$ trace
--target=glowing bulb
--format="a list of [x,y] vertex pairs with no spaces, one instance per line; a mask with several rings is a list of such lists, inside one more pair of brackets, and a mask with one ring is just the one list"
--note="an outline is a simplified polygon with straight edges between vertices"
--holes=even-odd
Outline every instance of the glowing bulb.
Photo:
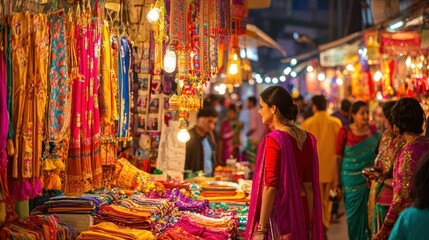
[[280,80],[281,82],[285,82],[286,81],[286,77],[284,76],[280,76]]
[[412,61],[410,56],[408,57],[407,58],[405,62],[406,66],[409,67],[411,66]]
[[326,77],[324,73],[319,73],[317,77],[318,80],[320,81],[324,81]]
[[413,62],[410,67],[412,68],[410,69],[415,69],[416,67],[416,66]]
[[256,82],[252,79],[251,79],[248,81],[249,85],[254,85],[255,83]]
[[419,63],[418,64],[418,68],[421,68],[419,69],[423,68],[423,64],[421,62]]
[[378,91],[376,95],[376,97],[379,101],[383,100],[383,97],[380,91]]
[[270,77],[266,77],[265,80],[266,83],[270,83],[271,82],[271,78]]
[[336,81],[337,84],[341,86],[342,84],[343,86],[344,81],[343,83],[343,79],[339,78],[337,78]]
[[297,60],[294,58],[293,58],[290,63],[292,67],[293,66],[297,64]]
[[379,82],[383,76],[383,74],[379,71],[378,71],[374,74],[374,78],[373,76],[375,82]]
[[293,78],[297,76],[297,73],[293,71],[290,73],[291,77],[293,77]]
[[234,53],[233,56],[233,60],[236,61],[238,60],[238,57],[236,53]]
[[236,75],[238,72],[238,67],[236,63],[232,63],[229,68],[228,71],[229,69],[229,74],[234,75]]
[[176,68],[176,54],[174,50],[167,49],[166,53],[164,57],[164,68],[165,72],[170,73],[174,72]]
[[312,72],[314,70],[312,66],[307,66],[306,70],[308,71],[306,72]]
[[273,84],[277,84],[278,82],[278,78],[273,78],[272,80]]
[[263,81],[263,79],[261,78],[257,78],[256,81],[258,83],[262,83]]
[[255,74],[255,78],[260,78],[261,77],[260,74]]
[[285,75],[289,75],[289,73],[293,70],[289,67],[288,67],[284,69],[284,73]]
[[352,66],[354,65],[348,64],[346,67],[347,70],[351,72],[352,72],[356,69]]
[[190,140],[190,135],[187,129],[180,129],[177,135],[177,138],[180,142],[185,143]]
[[155,22],[159,19],[160,15],[160,9],[156,8],[152,8],[149,12],[147,16],[147,18],[150,23],[154,23]]

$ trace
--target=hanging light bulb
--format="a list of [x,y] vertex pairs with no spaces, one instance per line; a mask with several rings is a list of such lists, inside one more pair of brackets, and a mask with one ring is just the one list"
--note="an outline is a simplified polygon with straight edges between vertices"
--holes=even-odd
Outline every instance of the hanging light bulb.
[[185,143],[190,140],[190,135],[187,129],[187,125],[185,120],[182,118],[178,121],[180,121],[179,129],[180,129],[177,135],[177,139],[181,142]]
[[378,71],[374,74],[374,78],[373,76],[375,82],[379,82],[381,79],[383,75],[380,71]]
[[319,73],[317,77],[318,80],[320,81],[324,81],[326,78],[325,74],[322,72],[323,73]]
[[379,101],[383,100],[383,96],[381,92],[379,90],[376,94],[377,101],[378,99]]
[[154,23],[155,22],[159,19],[160,15],[160,9],[156,7],[152,7],[148,13],[147,18],[150,23]]
[[412,62],[412,60],[410,56],[408,56],[405,62],[406,66],[409,68],[411,66]]
[[229,74],[234,75],[236,75],[238,72],[238,64],[236,63],[238,59],[238,57],[236,53],[234,53],[233,56],[233,61],[230,65],[228,69],[229,73]]
[[174,47],[168,47],[164,57],[164,68],[165,72],[170,73],[174,72],[176,68],[176,55]]

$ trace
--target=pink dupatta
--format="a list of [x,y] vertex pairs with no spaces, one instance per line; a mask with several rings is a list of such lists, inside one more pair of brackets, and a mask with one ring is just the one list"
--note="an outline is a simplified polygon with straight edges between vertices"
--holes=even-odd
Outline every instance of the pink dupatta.
[[[285,230],[290,230],[290,239],[308,239],[307,224],[301,194],[301,184],[298,177],[293,148],[288,135],[278,130],[275,130],[266,136],[263,140],[259,148],[253,180],[251,199],[245,235],[245,239],[251,239],[256,229],[260,216],[262,197],[265,175],[265,146],[267,136],[272,137],[278,143],[281,150],[281,159],[279,164],[280,170],[280,183],[278,187],[273,209],[269,219],[269,228],[268,239],[280,239],[285,238]],[[307,133],[307,136],[311,138],[314,153],[312,163],[314,198],[314,203],[312,216],[314,220],[312,234],[312,239],[323,239],[323,234],[321,210],[321,203],[319,181],[319,171],[316,144],[316,140],[313,135]]]

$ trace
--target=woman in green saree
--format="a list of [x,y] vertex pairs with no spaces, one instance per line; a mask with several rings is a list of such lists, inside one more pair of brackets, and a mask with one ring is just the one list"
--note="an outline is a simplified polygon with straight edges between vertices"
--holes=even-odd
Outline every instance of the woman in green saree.
[[373,162],[375,155],[374,151],[377,146],[380,136],[375,127],[369,124],[369,107],[365,102],[359,101],[353,104],[351,108],[351,125],[344,127],[339,131],[337,138],[337,174],[335,178],[337,188],[337,192],[343,192],[345,209],[347,214],[348,234],[350,240],[365,240],[370,239],[370,231],[368,227],[368,208],[367,203],[368,201],[369,189],[366,184],[366,180],[362,173],[363,168],[370,166]]

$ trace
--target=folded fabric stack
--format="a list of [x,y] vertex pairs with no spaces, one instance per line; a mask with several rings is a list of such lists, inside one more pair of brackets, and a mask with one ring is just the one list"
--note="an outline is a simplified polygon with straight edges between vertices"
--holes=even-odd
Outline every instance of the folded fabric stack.
[[64,224],[60,224],[58,218],[52,215],[29,215],[26,219],[8,223],[1,228],[0,233],[0,239],[23,239],[36,240],[40,239],[61,240],[71,240],[76,238],[76,234],[72,227]]
[[120,227],[115,224],[111,222],[102,222],[98,224],[91,226],[88,231],[83,232],[76,238],[79,240],[154,240],[155,238],[153,234],[150,231],[139,229],[123,227]]
[[[197,239],[220,240],[225,240],[230,239],[234,230],[230,229],[227,218],[221,219],[217,219],[205,217],[204,216],[190,218],[194,215],[185,215],[172,227],[158,237],[158,239],[167,239],[171,240],[186,239]],[[209,222],[214,221],[211,223]]]
[[221,181],[217,182],[206,182],[201,184],[201,188],[202,190],[199,195],[198,199],[205,200],[212,202],[249,202],[249,200],[244,193],[239,187],[238,184],[230,182],[224,182]]
[[112,198],[107,195],[102,195],[88,194],[86,195],[73,197],[65,196],[61,196],[50,198],[44,205],[47,209],[48,213],[93,213],[102,206],[110,203]]
[[170,223],[174,221],[172,218],[172,212],[174,208],[174,205],[168,201],[163,199],[150,199],[144,198],[140,196],[133,195],[130,199],[124,199],[118,202],[118,206],[119,205],[126,207],[135,211],[146,212],[150,212],[152,221],[150,228],[153,232],[160,232],[164,230]]
[[165,199],[167,199],[169,202],[174,203],[178,210],[183,211],[201,212],[209,207],[209,203],[207,200],[203,200],[193,199],[184,195],[178,188],[173,188],[165,192],[161,192],[155,193],[145,194],[148,198]]
[[152,213],[148,211],[143,211],[135,209],[131,209],[120,205],[111,204],[111,205],[101,207],[100,209],[94,217],[95,223],[98,223],[107,221],[115,223],[119,225],[129,226],[134,228],[143,229],[150,229],[152,224],[154,220]]
[[235,203],[230,204],[222,203],[211,203],[210,208],[202,213],[204,215],[210,217],[221,218],[219,217],[229,216],[236,217],[238,222],[237,233],[237,235],[240,239],[240,237],[244,237],[245,230],[248,218],[248,206]]

